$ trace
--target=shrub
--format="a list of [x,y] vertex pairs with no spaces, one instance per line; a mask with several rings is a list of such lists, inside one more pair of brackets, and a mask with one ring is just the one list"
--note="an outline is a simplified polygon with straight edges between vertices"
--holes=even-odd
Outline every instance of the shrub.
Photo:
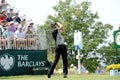
[[120,64],[112,64],[106,67],[106,71],[117,69],[120,70]]

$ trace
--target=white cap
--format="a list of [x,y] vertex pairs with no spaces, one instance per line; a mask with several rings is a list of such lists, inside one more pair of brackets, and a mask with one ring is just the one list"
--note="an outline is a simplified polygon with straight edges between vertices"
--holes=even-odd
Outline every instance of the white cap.
[[23,27],[20,25],[19,24],[18,29]]
[[12,19],[16,17],[14,16],[13,16]]
[[11,21],[10,20],[10,24],[13,24],[15,22]]

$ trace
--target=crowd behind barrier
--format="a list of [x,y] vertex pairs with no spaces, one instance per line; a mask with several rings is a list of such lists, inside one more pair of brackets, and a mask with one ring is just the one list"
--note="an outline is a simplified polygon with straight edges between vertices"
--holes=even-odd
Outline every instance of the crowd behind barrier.
[[6,0],[1,0],[0,7],[0,48],[1,50],[6,49],[27,49],[25,50],[30,49],[46,49],[46,35],[44,30],[40,31],[37,30],[37,27],[40,25],[35,25],[34,22],[30,22],[33,20],[32,19],[30,20],[26,20],[25,16],[27,15],[20,16],[19,11],[14,12],[14,7],[9,4],[6,2],[4,1]]
[[9,34],[8,35],[6,38],[3,38],[3,35],[0,39],[0,50],[13,49],[21,50],[19,49],[28,50],[43,50],[47,49],[46,42],[46,35],[44,30],[40,31],[37,31],[36,34],[25,34],[25,37],[23,38],[18,38],[20,37],[16,38],[14,33],[13,35]]

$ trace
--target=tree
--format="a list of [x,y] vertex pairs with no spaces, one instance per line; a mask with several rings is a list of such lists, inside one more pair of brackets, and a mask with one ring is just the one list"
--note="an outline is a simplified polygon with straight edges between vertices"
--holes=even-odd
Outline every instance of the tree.
[[[116,55],[116,50],[113,45],[115,44],[113,42],[108,44],[110,45],[108,46],[104,46],[102,47],[98,50],[96,51],[99,53],[101,53],[102,57],[100,58],[105,64],[109,64],[108,65],[117,63],[116,58],[117,60]],[[118,54],[119,54],[120,50],[119,48],[118,50]],[[118,61],[119,62],[120,62],[119,58]],[[118,56],[118,57],[119,57],[120,56]]]
[[[66,1],[59,0],[59,1],[58,5],[54,6],[53,9],[55,10],[56,14],[54,16],[50,15],[49,14],[48,18],[45,23],[44,27],[47,31],[47,33],[50,33],[50,27],[48,27],[50,23],[50,22],[57,21],[55,22],[60,22],[64,25],[65,29],[65,33],[63,34],[68,45],[68,49],[69,48],[75,49],[73,48],[74,46],[74,30],[78,30],[82,32],[83,40],[83,49],[81,53],[82,54],[84,55],[84,58],[82,58],[83,63],[85,61],[86,61],[85,63],[90,60],[92,62],[93,62],[97,61],[97,58],[91,59],[91,57],[87,58],[90,53],[92,52],[96,52],[97,49],[98,51],[98,46],[101,44],[105,43],[105,39],[109,38],[108,37],[108,33],[113,27],[109,24],[103,24],[103,23],[99,21],[99,17],[97,11],[96,13],[92,13],[89,9],[89,8],[91,4],[91,2],[85,1],[84,1],[80,4],[78,3],[74,0],[64,0]],[[94,63],[96,64],[98,62]]]

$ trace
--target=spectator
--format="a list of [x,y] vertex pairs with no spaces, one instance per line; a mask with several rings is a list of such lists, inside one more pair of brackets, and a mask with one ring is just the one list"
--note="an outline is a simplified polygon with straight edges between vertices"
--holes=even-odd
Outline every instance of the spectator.
[[22,30],[22,27],[18,27],[18,30],[15,32],[14,37],[14,43],[16,48],[20,49],[20,44],[23,43],[24,44],[24,48],[26,48],[26,43],[25,34]]
[[4,41],[2,35],[0,35],[0,51],[2,48],[2,43],[4,43]]
[[26,19],[22,19],[22,22],[20,22],[24,25],[23,30],[24,32],[26,29]]
[[16,29],[19,25],[20,24],[16,21],[16,17],[14,16],[12,17],[14,24],[14,25]]
[[6,20],[4,20],[0,23],[1,25],[4,30],[3,31],[7,30],[6,29],[6,24],[7,24]]
[[13,21],[11,15],[11,13],[7,13],[7,16],[6,21],[9,22]]
[[9,27],[10,31],[15,32],[16,31],[16,27],[14,26],[14,22],[12,20],[10,23],[10,29]]
[[34,27],[34,23],[30,23],[29,25],[30,27],[30,29],[35,35],[36,31]]
[[5,21],[6,21],[6,16],[4,14],[5,11],[2,11],[0,14],[0,22]]
[[103,72],[99,66],[98,66],[95,72],[96,74],[100,74],[103,73]]
[[3,10],[5,10],[6,12],[7,8],[8,4],[9,5],[5,0],[1,0],[0,7],[0,12]]
[[3,15],[6,17],[7,17],[6,12],[5,10],[2,10],[1,13]]
[[4,31],[3,25],[4,24],[0,23],[0,51],[2,49],[2,45],[1,45],[3,40],[2,35]]
[[8,13],[12,14],[11,15],[11,17],[15,16],[14,10],[12,9],[10,9]]
[[21,19],[19,16],[19,13],[17,13],[15,14],[16,20],[20,25]]
[[21,26],[23,31],[25,32],[26,28],[26,24],[25,26],[26,22],[26,19],[23,19],[20,23],[18,27],[20,27]]
[[28,26],[26,31],[25,34],[26,36],[25,37],[27,41],[27,46],[30,47],[31,43],[34,47],[36,43],[36,38],[35,40],[33,32],[30,30],[30,26]]
[[[8,49],[8,40],[11,39],[13,39],[13,34],[15,34],[11,31],[10,31],[9,27],[10,28],[8,24],[6,27],[6,29],[3,33],[3,44],[5,45],[5,49]],[[12,41],[14,40],[10,40]],[[9,38],[10,39],[8,39],[8,38]]]
[[5,29],[3,28],[3,24],[1,22],[0,27],[0,36],[1,36]]

